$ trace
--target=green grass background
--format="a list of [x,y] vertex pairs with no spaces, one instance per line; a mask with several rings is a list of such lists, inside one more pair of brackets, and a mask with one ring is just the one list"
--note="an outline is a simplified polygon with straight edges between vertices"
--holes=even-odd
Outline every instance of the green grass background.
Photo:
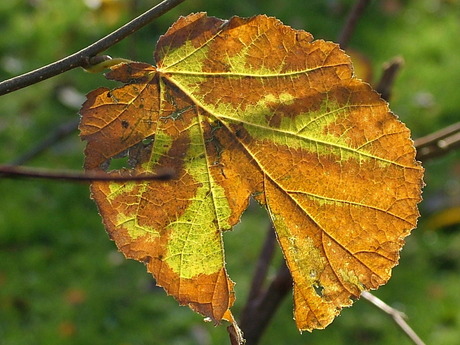
[[[177,345],[202,344],[228,344],[226,329],[204,322],[200,316],[178,304],[157,287],[141,263],[125,260],[105,233],[95,206],[90,199],[87,185],[34,180],[10,180],[0,178],[0,345],[47,344],[105,344],[128,345],[166,344]],[[416,138],[458,121],[460,112],[460,0],[384,0],[373,1],[358,24],[349,47],[367,56],[377,81],[383,64],[396,55],[405,58],[405,65],[394,87],[391,107],[409,127]],[[419,226],[407,240],[400,262],[388,284],[374,294],[406,313],[413,328],[429,344],[458,344],[460,336],[460,227],[458,216],[460,209],[460,156],[458,151],[425,163],[426,182]],[[151,6],[155,2],[146,0],[104,1],[103,8],[91,8],[97,1],[71,0],[0,1],[0,79],[5,79],[61,58],[84,47]],[[234,15],[247,16],[262,13],[277,17],[295,28],[308,30],[317,38],[335,41],[354,1],[256,0],[190,0],[107,51],[109,55],[151,62],[156,40],[180,15],[201,11],[224,18]],[[57,77],[0,98],[0,164],[10,162],[38,143],[59,125],[78,118],[78,107],[63,96],[63,91],[73,91],[78,96],[69,99],[78,104],[79,97],[100,86],[115,86],[98,74],[89,74],[81,70],[73,70]],[[348,308],[325,330],[300,335],[292,319],[292,300],[287,298],[269,326],[261,344],[411,344],[388,317],[363,300]],[[245,300],[254,266],[268,223],[265,211],[253,204],[235,229],[224,236],[229,274],[236,282],[237,301],[234,310],[238,314]],[[55,169],[67,168],[81,169],[84,146],[76,132],[27,164]],[[271,274],[277,269],[275,261]]]

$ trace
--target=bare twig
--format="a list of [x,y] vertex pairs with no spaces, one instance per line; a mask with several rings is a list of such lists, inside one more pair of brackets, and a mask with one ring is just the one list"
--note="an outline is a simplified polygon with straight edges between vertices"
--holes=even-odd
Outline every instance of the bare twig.
[[338,42],[341,48],[344,49],[347,47],[354,30],[359,19],[362,15],[365,9],[370,2],[370,0],[358,0],[351,10],[343,27],[338,39]]
[[74,68],[90,66],[100,62],[101,58],[96,56],[107,49],[162,15],[181,3],[186,0],[165,0],[144,13],[105,37],[85,48],[65,58],[35,70],[13,78],[0,82],[0,96],[36,83],[57,75]]
[[82,172],[65,170],[65,171],[50,170],[46,169],[18,166],[0,165],[0,178],[16,178],[20,177],[27,178],[35,178],[52,180],[85,182],[100,181],[135,181],[158,180],[168,180],[174,178],[175,172],[168,169],[155,174],[140,174],[132,176],[127,174],[125,175],[119,175],[111,174],[101,171],[92,171]]
[[259,313],[260,305],[266,291],[263,291],[263,286],[266,280],[268,269],[273,258],[275,247],[275,233],[272,225],[270,223],[266,236],[253,276],[250,290],[244,307],[240,317],[240,322],[242,329],[247,330],[252,341],[248,344],[254,344],[254,334],[250,332],[251,324],[255,322],[254,317]]
[[387,101],[389,101],[394,83],[397,75],[404,63],[404,59],[399,56],[394,58],[388,62],[384,64],[383,68],[383,72],[379,82],[375,88],[377,92],[381,93],[381,97]]
[[414,144],[417,149],[417,159],[421,160],[425,160],[441,156],[455,149],[460,147],[460,121],[454,124],[428,135],[421,138],[419,138],[414,141]]
[[293,282],[291,275],[284,261],[283,261],[276,275],[267,289],[264,293],[260,295],[255,306],[250,310],[251,314],[247,314],[248,322],[241,323],[241,327],[248,345],[256,345],[259,341],[265,329],[286,295],[291,291]]
[[[270,224],[269,228],[268,226],[266,237],[255,269],[253,278],[247,300],[246,307],[248,307],[260,294],[267,275],[268,269],[274,253],[276,240],[273,226]],[[242,319],[245,314],[243,310]]]
[[365,291],[361,295],[362,297],[387,314],[392,317],[395,322],[404,332],[412,341],[415,345],[426,345],[407,323],[405,320],[406,315],[400,311],[390,306],[383,301],[369,292]]

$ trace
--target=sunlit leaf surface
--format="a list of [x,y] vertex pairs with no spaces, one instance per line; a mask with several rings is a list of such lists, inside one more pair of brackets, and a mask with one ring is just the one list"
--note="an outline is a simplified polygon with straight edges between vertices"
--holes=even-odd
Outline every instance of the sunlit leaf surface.
[[367,84],[353,77],[350,59],[336,44],[314,39],[309,33],[292,29],[273,18],[262,16],[245,19],[234,17],[229,22],[199,13],[180,18],[160,39],[155,52],[156,67],[142,62],[116,65],[106,77],[125,84],[115,89],[100,88],[90,93],[81,111],[81,137],[87,141],[85,168],[90,170],[107,169],[112,158],[127,155],[127,167],[110,173],[133,175],[173,170],[177,177],[169,181],[93,182],[91,190],[109,233],[125,256],[144,262],[158,284],[183,304],[216,321],[223,319],[232,320],[230,309],[234,301],[233,283],[226,274],[222,234],[238,222],[251,196],[265,206],[275,226],[278,240],[294,280],[295,319],[299,330],[309,330],[325,327],[364,290],[374,289],[387,282],[398,259],[403,240],[416,225],[423,170],[417,162],[409,131],[390,111],[386,102]]

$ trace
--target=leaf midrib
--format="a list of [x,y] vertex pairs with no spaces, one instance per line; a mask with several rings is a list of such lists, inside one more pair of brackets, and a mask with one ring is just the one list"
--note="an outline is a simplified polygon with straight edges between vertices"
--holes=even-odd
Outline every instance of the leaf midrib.
[[348,63],[340,63],[338,64],[334,64],[318,66],[313,68],[301,70],[286,72],[283,73],[279,72],[271,74],[242,73],[234,72],[201,72],[178,70],[172,70],[168,68],[157,68],[157,72],[158,72],[164,75],[180,75],[201,76],[205,77],[208,76],[219,77],[217,76],[230,77],[242,77],[265,78],[276,78],[294,76],[299,74],[303,74],[310,73],[314,71],[326,68],[339,67],[344,66],[348,66]]

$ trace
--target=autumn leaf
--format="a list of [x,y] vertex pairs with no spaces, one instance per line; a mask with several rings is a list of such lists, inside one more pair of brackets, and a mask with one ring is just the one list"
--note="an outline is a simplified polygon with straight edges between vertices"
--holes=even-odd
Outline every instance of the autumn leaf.
[[390,111],[388,106],[370,86],[354,77],[349,57],[334,43],[316,40],[307,32],[292,29],[276,19],[261,15],[246,19],[235,17],[227,21],[197,13],[181,18],[159,39],[155,53],[156,67],[145,63],[124,63],[113,67],[106,77],[125,84],[115,89],[100,88],[90,93],[81,111],[81,137],[87,141],[85,167],[89,170],[107,170],[112,158],[127,154],[129,166],[109,173],[135,176],[172,169],[177,176],[169,181],[93,182],[90,189],[109,233],[125,256],[144,262],[158,284],[180,302],[217,322],[222,319],[233,320],[230,309],[234,301],[233,283],[226,273],[222,234],[238,222],[251,197],[265,206],[275,227],[278,240],[294,281],[295,320],[300,331],[324,328],[364,290],[375,289],[388,281],[406,237],[417,222],[423,170],[417,162],[409,131]]

